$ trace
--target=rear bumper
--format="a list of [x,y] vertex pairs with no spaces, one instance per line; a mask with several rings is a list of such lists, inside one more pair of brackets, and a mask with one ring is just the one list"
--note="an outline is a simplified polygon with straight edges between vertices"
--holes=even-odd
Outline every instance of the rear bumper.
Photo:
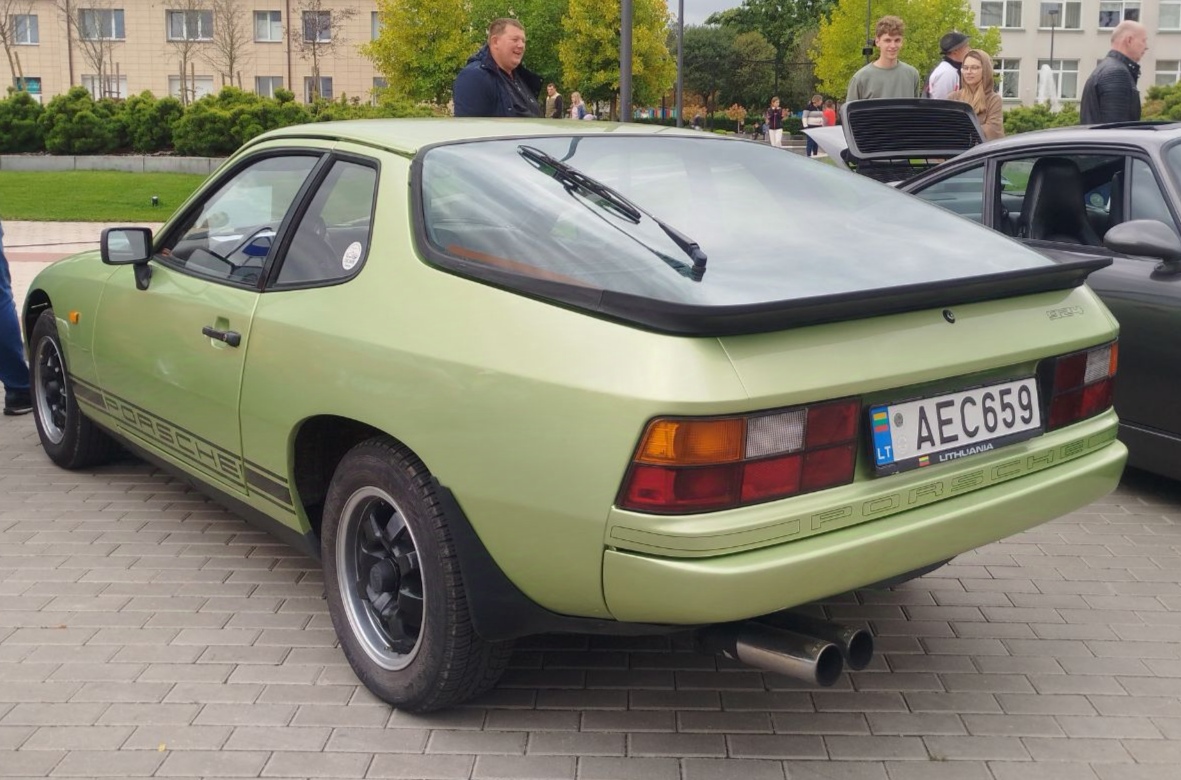
[[1107,494],[1117,485],[1127,458],[1127,448],[1119,441],[1052,468],[878,520],[775,546],[709,558],[669,558],[610,549],[604,555],[604,589],[607,606],[616,620],[628,622],[703,624],[743,619],[787,608],[886,579],[1013,535],[1079,508]]

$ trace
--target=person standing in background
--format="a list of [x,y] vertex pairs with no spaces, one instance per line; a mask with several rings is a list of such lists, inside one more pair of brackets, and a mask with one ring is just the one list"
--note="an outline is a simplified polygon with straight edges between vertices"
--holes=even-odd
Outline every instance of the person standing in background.
[[1116,26],[1111,37],[1111,49],[1088,78],[1083,89],[1080,108],[1081,125],[1139,120],[1141,116],[1141,99],[1136,85],[1141,69],[1139,63],[1148,49],[1147,29],[1138,22],[1126,20]]
[[824,102],[823,116],[824,118],[824,126],[834,126],[837,122],[836,107],[834,101],[829,99]]
[[[821,95],[815,94],[803,111],[801,118],[803,128],[824,127],[824,114],[823,99]],[[819,146],[811,137],[805,133],[806,141],[805,153],[808,158],[819,152]]]
[[776,96],[772,98],[769,108],[765,112],[764,117],[767,129],[767,137],[771,146],[778,148],[782,148],[783,120],[785,115],[785,111],[780,105],[780,98]]
[[0,223],[0,382],[5,390],[3,414],[7,416],[22,415],[32,411],[29,370],[26,362],[18,315],[16,310],[8,261],[3,249],[3,227]]
[[960,73],[963,86],[949,95],[948,99],[967,103],[971,105],[983,130],[984,140],[992,140],[1004,136],[1003,117],[1003,100],[996,90],[990,55],[980,50],[970,50],[964,58]]
[[853,77],[849,83],[846,102],[864,99],[897,98],[916,98],[919,93],[920,77],[916,68],[898,59],[904,43],[905,23],[897,16],[885,16],[878,20],[875,29],[875,44],[881,53],[878,59],[862,67]]
[[950,94],[960,88],[961,84],[960,68],[964,58],[970,49],[970,41],[967,35],[957,31],[952,31],[943,36],[940,41],[940,47],[943,59],[932,72],[926,85],[925,96],[935,99],[947,99]]
[[556,88],[554,84],[551,82],[547,84],[547,96],[545,102],[545,117],[558,119],[566,117],[563,98]]
[[539,117],[543,114],[536,98],[541,88],[541,77],[521,65],[526,46],[526,32],[518,19],[498,18],[489,25],[486,44],[469,59],[454,81],[453,90],[454,113],[456,117]]

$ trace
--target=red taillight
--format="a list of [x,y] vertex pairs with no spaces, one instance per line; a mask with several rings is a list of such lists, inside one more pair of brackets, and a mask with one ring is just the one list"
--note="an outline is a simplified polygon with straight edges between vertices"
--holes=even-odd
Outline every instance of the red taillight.
[[852,482],[855,465],[855,442],[860,406],[854,399],[743,417],[708,419],[664,418],[652,421],[646,429],[620,494],[621,507],[651,513],[691,513],[729,508],[792,496]]
[[1114,342],[1105,346],[1055,358],[1049,373],[1050,385],[1047,389],[1050,399],[1046,430],[1053,430],[1098,415],[1113,405],[1114,380],[1118,363],[1118,343]]

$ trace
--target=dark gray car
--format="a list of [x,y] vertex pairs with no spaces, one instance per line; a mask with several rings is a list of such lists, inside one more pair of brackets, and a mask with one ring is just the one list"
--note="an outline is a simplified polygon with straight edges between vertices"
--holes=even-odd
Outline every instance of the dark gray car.
[[[846,106],[843,138],[848,148],[835,148],[830,130],[826,146],[857,171],[887,180],[941,156],[947,160],[897,184],[898,188],[992,228],[1052,256],[1064,254],[1114,257],[1111,265],[1087,278],[1121,324],[1119,371],[1115,400],[1121,420],[1121,439],[1130,447],[1129,465],[1181,480],[1181,405],[1174,396],[1181,390],[1181,123],[1137,123],[1057,129],[1022,134],[980,144],[962,126],[976,121],[938,101],[909,101],[864,101]],[[1069,311],[1054,313],[1067,320]]]

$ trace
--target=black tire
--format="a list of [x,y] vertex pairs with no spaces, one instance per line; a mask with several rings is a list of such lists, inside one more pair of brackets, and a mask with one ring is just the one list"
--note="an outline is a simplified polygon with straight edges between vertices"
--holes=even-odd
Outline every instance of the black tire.
[[30,339],[31,386],[34,418],[41,443],[45,452],[54,463],[66,469],[78,469],[105,463],[117,458],[121,451],[119,445],[81,412],[74,394],[57,329],[53,309],[47,309],[38,316]]
[[487,642],[477,635],[470,619],[459,561],[428,469],[409,449],[385,437],[364,441],[351,449],[337,467],[326,497],[322,526],[321,545],[329,612],[345,655],[358,677],[373,694],[402,709],[421,713],[459,704],[493,687],[509,663],[512,642]]

